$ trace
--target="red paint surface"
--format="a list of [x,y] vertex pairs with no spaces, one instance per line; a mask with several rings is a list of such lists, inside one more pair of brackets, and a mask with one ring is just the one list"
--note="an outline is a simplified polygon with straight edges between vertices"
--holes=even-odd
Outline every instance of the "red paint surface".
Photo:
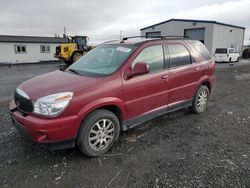
[[[57,117],[44,117],[32,114],[24,116],[18,111],[12,113],[16,120],[25,126],[31,136],[35,141],[42,142],[55,142],[75,138],[81,123],[88,114],[98,108],[105,106],[112,105],[118,107],[122,113],[123,121],[136,117],[164,106],[168,106],[177,102],[193,98],[200,84],[204,82],[208,82],[212,90],[215,85],[215,79],[214,75],[215,69],[215,61],[205,61],[203,57],[189,45],[187,41],[177,40],[157,40],[144,42],[125,63],[120,70],[109,76],[105,77],[91,77],[81,76],[61,71],[57,71],[38,76],[21,84],[19,88],[26,92],[31,99],[35,100],[41,97],[59,92],[70,91],[74,92],[73,98],[68,107]],[[173,69],[165,69],[156,73],[151,73],[127,79],[125,75],[126,71],[131,68],[131,64],[133,60],[139,53],[143,49],[147,46],[165,43],[179,43],[184,44],[197,61],[191,65],[181,67]],[[9,109],[15,108],[15,104],[12,102]],[[46,134],[46,140],[42,133]]]

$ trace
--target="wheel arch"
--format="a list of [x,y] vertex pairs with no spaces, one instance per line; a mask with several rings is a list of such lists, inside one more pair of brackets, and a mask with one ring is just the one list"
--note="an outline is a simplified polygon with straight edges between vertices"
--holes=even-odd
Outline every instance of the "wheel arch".
[[198,81],[198,86],[197,91],[200,85],[204,85],[208,87],[210,93],[212,90],[212,84],[208,76],[204,76],[206,77],[201,78],[199,82]]
[[120,108],[116,105],[107,105],[103,106],[97,109],[105,109],[110,111],[116,115],[120,123],[120,128],[122,129],[123,118],[123,114]]
[[207,80],[205,81],[204,81],[199,85],[206,85],[204,86],[208,87],[210,93],[211,91],[211,83]]
[[126,110],[124,102],[120,99],[111,97],[107,97],[109,98],[100,99],[92,102],[83,107],[78,113],[77,115],[81,118],[81,122],[83,122],[86,117],[91,113],[98,109],[105,109],[110,111],[116,115],[119,120],[120,124],[120,128],[122,129],[122,124],[124,119],[126,119]]

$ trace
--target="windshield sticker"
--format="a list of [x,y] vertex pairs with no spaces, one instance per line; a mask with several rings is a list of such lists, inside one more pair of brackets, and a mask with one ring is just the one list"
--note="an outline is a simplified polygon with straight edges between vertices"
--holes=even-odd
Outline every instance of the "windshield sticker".
[[120,47],[120,46],[116,48],[117,51],[126,52],[124,53],[128,53],[132,50],[131,49],[124,47]]

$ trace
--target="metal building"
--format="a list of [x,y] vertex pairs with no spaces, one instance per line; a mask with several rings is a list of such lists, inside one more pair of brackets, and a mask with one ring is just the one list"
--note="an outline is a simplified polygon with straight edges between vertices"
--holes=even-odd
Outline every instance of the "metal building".
[[216,48],[235,48],[240,53],[243,49],[243,44],[244,40],[245,28],[243,27],[227,24],[215,21],[201,20],[197,20],[175,19],[171,19],[166,21],[149,26],[141,29],[141,35],[146,36],[183,36],[187,37],[191,39],[199,40],[205,44],[205,45],[211,53],[215,53],[214,52]]
[[10,63],[29,62],[33,62],[48,61],[59,60],[55,58],[54,59],[54,55],[56,47],[62,43],[66,43],[69,40],[65,38],[45,37],[23,36],[0,35],[0,63]]

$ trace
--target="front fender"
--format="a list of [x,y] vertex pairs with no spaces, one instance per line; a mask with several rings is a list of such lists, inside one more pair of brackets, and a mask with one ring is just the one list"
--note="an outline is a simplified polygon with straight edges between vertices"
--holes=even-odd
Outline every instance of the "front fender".
[[91,112],[95,110],[96,109],[107,106],[111,105],[114,106],[118,107],[121,110],[123,119],[126,119],[126,109],[125,104],[121,99],[113,97],[105,97],[107,98],[102,98],[89,103],[82,108],[77,114],[78,116],[82,118],[82,120]]

